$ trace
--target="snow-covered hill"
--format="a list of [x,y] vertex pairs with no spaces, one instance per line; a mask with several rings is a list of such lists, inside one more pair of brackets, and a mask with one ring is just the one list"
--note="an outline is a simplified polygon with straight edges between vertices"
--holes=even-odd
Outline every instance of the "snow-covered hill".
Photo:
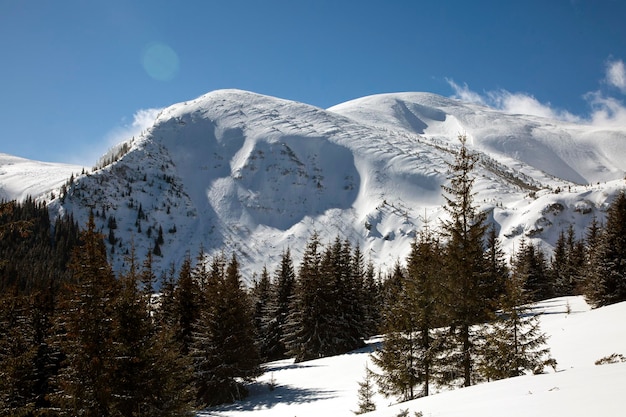
[[0,153],[0,201],[5,200],[22,200],[28,196],[44,198],[50,198],[49,194],[46,196],[51,190],[58,189],[73,175],[78,175],[82,172],[83,168],[79,166],[66,164],[50,163],[30,160]]
[[[443,390],[427,397],[399,404],[393,399],[376,395],[374,399],[378,410],[364,415],[374,417],[395,417],[403,410],[409,410],[409,417],[421,412],[424,417],[551,417],[555,416],[584,417],[592,416],[615,417],[622,416],[626,403],[623,393],[623,383],[626,378],[626,363],[595,365],[596,360],[615,354],[626,355],[626,328],[620,324],[626,312],[626,302],[591,311],[582,297],[566,297],[539,302],[537,310],[544,313],[540,318],[541,328],[547,335],[552,357],[558,362],[556,370],[546,369],[546,374],[522,376],[449,391]],[[349,354],[294,364],[292,360],[279,361],[268,364],[265,374],[251,388],[251,395],[247,400],[201,412],[200,417],[223,417],[270,416],[274,417],[341,416],[354,416],[352,410],[358,410],[358,383],[364,379],[366,364],[373,369],[369,355],[379,340],[374,338],[367,348]],[[270,384],[276,387],[272,392],[268,388]]]
[[459,133],[467,134],[472,148],[482,156],[476,174],[477,202],[488,212],[509,251],[522,236],[542,242],[548,250],[562,229],[573,223],[580,235],[594,216],[601,218],[613,195],[625,185],[626,130],[608,130],[522,115],[513,115],[427,93],[401,93],[365,97],[324,110],[305,104],[237,90],[219,90],[163,110],[151,127],[102,159],[114,162],[96,171],[76,178],[64,197],[56,189],[51,202],[49,188],[60,186],[33,179],[29,185],[0,176],[3,189],[23,188],[47,201],[55,214],[71,213],[84,224],[89,211],[94,209],[103,232],[109,236],[109,217],[116,218],[109,248],[116,268],[122,268],[126,251],[133,243],[140,257],[151,248],[161,229],[164,239],[157,267],[168,268],[171,263],[178,265],[187,252],[194,258],[201,247],[208,253],[221,250],[238,252],[247,279],[264,265],[275,268],[281,252],[290,246],[296,262],[307,238],[316,230],[329,241],[339,234],[360,245],[367,257],[384,269],[407,255],[411,239],[427,220],[434,226],[443,214],[441,188],[447,177],[447,162],[453,159]]

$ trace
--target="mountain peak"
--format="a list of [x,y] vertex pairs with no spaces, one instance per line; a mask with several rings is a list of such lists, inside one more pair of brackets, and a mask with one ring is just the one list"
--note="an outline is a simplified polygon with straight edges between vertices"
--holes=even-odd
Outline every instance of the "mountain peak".
[[[306,241],[315,229],[326,239],[342,236],[361,246],[366,257],[382,268],[390,268],[407,254],[412,240],[425,222],[444,216],[441,187],[447,180],[447,163],[453,159],[459,133],[466,133],[480,158],[476,174],[477,199],[497,229],[507,250],[522,237],[535,240],[549,249],[562,229],[573,223],[580,235],[594,216],[601,218],[608,199],[623,186],[623,161],[626,154],[626,131],[603,133],[589,127],[509,114],[427,93],[382,94],[354,100],[326,109],[240,90],[217,90],[162,110],[150,129],[117,150],[102,169],[76,178],[62,197],[59,191],[62,182],[38,182],[48,188],[31,193],[48,202],[53,214],[73,213],[78,222],[86,222],[89,211],[95,211],[102,231],[108,234],[107,217],[115,216],[118,227],[108,243],[116,269],[123,269],[125,248],[134,243],[140,257],[154,246],[155,231],[163,229],[165,237],[156,265],[165,269],[202,247],[209,253],[222,250],[238,252],[248,279],[265,264],[271,268],[288,246],[297,262]],[[28,185],[1,174],[11,168],[0,159],[0,185],[28,190]]]

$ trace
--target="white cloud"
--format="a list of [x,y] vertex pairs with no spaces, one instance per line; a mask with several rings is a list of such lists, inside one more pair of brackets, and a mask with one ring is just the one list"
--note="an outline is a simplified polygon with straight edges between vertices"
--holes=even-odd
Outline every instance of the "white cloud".
[[618,88],[622,93],[626,94],[626,68],[624,62],[621,60],[609,60],[607,64],[605,81],[611,86]]
[[462,101],[476,104],[487,105],[484,99],[480,94],[470,90],[467,84],[465,83],[461,86],[454,82],[454,80],[446,78],[447,83],[452,87],[455,93],[452,97]]
[[126,123],[122,120],[120,125],[113,128],[100,139],[91,140],[82,150],[79,150],[77,154],[70,157],[68,162],[88,167],[92,166],[109,150],[122,142],[138,136],[146,129],[151,126],[162,109],[160,108],[150,108],[146,109],[141,109],[135,112],[131,123]]
[[469,89],[466,83],[462,87],[452,80],[445,79],[455,92],[453,97],[462,101],[485,105],[502,111],[507,113],[532,115],[549,118],[568,121],[580,121],[580,118],[564,110],[551,107],[550,103],[542,103],[533,96],[525,93],[512,93],[503,89],[487,92],[482,95]]
[[624,128],[626,125],[626,108],[623,102],[615,98],[606,96],[599,91],[586,93],[584,97],[588,102],[592,109],[591,115],[589,117],[589,122],[595,126],[602,127],[617,127]]
[[151,126],[162,109],[160,108],[150,108],[146,109],[141,109],[135,112],[132,122],[130,124],[126,123],[114,128],[104,137],[109,147],[116,145],[133,137],[134,136],[139,136],[141,132]]

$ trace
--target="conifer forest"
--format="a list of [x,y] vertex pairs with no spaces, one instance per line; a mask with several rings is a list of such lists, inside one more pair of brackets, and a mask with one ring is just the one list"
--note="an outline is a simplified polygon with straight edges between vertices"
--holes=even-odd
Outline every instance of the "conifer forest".
[[345,353],[364,346],[366,338],[383,334],[383,343],[372,355],[372,363],[359,387],[359,412],[371,411],[371,396],[374,389],[401,402],[429,395],[436,386],[460,387],[515,376],[556,366],[531,307],[533,302],[563,295],[583,295],[595,307],[626,301],[626,193],[620,193],[611,203],[604,223],[594,221],[584,237],[577,237],[571,227],[562,231],[551,255],[526,240],[508,257],[501,248],[496,232],[475,203],[473,168],[478,158],[465,145],[465,138],[460,136],[461,147],[448,167],[449,180],[442,190],[447,217],[439,223],[429,223],[416,234],[408,258],[399,260],[391,271],[378,270],[357,246],[341,236],[321,236],[313,230],[298,265],[287,247],[278,263],[257,271],[252,288],[244,287],[239,258],[226,252],[207,259],[202,248],[190,248],[180,267],[158,274],[153,269],[154,250],[140,256],[132,250],[127,254],[126,270],[117,274],[107,260],[106,237],[97,230],[92,215],[86,225],[78,225],[71,216],[52,221],[45,205],[31,200],[2,202],[0,206],[0,416],[188,416],[200,409],[246,398],[248,383],[263,373],[263,363],[292,357],[297,362]]

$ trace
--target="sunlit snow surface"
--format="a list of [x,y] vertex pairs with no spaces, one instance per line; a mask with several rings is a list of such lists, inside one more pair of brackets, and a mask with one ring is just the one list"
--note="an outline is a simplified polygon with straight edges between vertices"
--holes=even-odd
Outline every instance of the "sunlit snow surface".
[[[0,157],[0,197],[22,198],[29,193],[48,203],[53,215],[72,213],[79,224],[85,224],[90,210],[96,212],[96,224],[106,234],[108,217],[116,217],[115,245],[109,247],[110,258],[117,272],[125,268],[125,255],[132,245],[141,259],[154,245],[155,233],[162,227],[165,239],[154,265],[157,272],[180,264],[187,254],[195,256],[202,247],[208,254],[236,252],[247,283],[265,266],[271,271],[278,265],[281,253],[289,247],[297,266],[310,234],[317,230],[325,245],[339,235],[360,246],[365,259],[384,272],[408,255],[411,242],[427,221],[436,232],[444,215],[441,186],[448,181],[448,163],[453,160],[459,134],[467,134],[469,147],[482,157],[476,168],[475,201],[498,231],[504,250],[510,254],[523,237],[550,251],[560,232],[572,224],[579,239],[594,217],[602,221],[608,205],[625,184],[626,129],[603,129],[522,115],[513,115],[427,93],[396,93],[361,98],[327,109],[239,90],[218,90],[162,110],[151,127],[127,142],[129,153],[102,169],[77,178],[63,201],[58,188],[78,168],[31,162],[17,164]],[[146,214],[138,228],[138,207]]]
[[[624,384],[626,380],[626,363],[594,365],[594,361],[615,353],[626,355],[626,327],[622,325],[626,312],[626,302],[592,311],[581,297],[564,297],[539,303],[536,310],[544,313],[540,318],[542,330],[547,333],[552,355],[558,362],[557,371],[546,368],[546,374],[528,375],[434,394],[428,397],[396,405],[392,398],[376,397],[377,410],[367,416],[391,417],[408,408],[412,417],[416,411],[428,417],[552,417],[556,416],[581,417],[597,416],[610,417],[621,417],[626,407]],[[373,339],[367,349],[344,355],[295,364],[291,361],[281,361],[268,364],[266,373],[251,388],[251,395],[247,400],[201,412],[199,416],[231,417],[262,416],[282,417],[351,416],[358,407],[358,382],[363,380],[365,365],[372,366],[369,356],[371,349],[379,339]],[[277,386],[273,392],[267,388],[272,378]]]
[[22,200],[28,196],[35,198],[58,188],[69,179],[73,173],[76,177],[81,173],[83,168],[79,166],[67,164],[39,162],[0,153],[0,200]]

